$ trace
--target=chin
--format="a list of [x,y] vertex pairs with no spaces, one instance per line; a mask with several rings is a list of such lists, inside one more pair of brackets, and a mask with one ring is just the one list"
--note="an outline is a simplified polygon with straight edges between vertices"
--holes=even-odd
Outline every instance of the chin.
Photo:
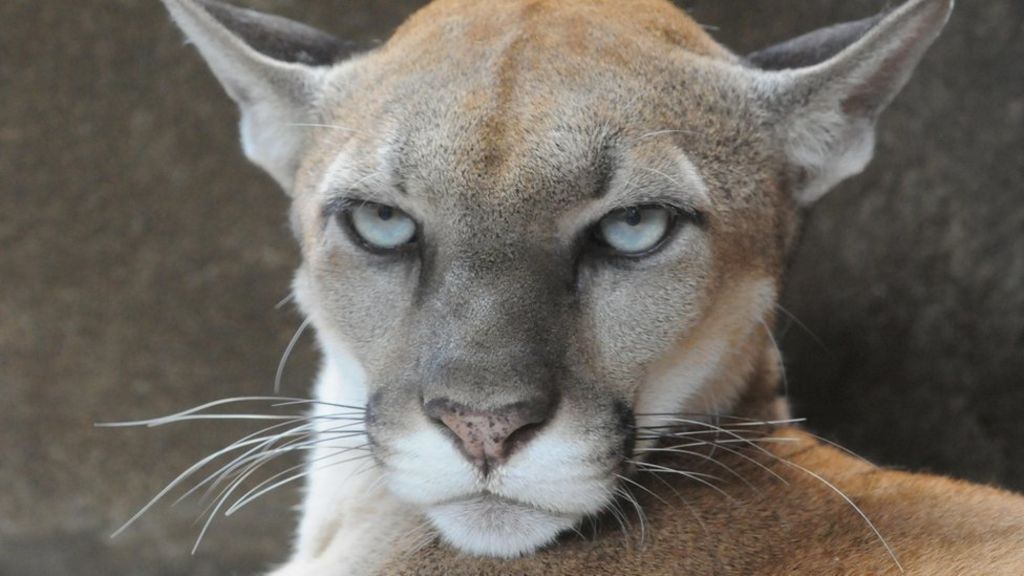
[[551,543],[563,532],[571,528],[581,519],[578,515],[562,514],[544,510],[492,496],[479,496],[469,499],[431,506],[427,510],[427,516],[439,531],[443,539],[458,550],[469,554],[502,558],[513,558],[530,554]]

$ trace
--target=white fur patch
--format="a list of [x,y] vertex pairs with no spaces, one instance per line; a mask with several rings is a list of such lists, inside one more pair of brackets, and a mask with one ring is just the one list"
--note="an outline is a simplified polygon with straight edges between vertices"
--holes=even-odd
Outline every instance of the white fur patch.
[[510,558],[530,553],[550,543],[563,531],[572,527],[578,519],[574,516],[560,515],[517,504],[490,498],[481,497],[473,499],[435,506],[428,509],[427,515],[440,530],[444,539],[457,548],[472,554]]
[[580,440],[581,434],[572,432],[569,418],[562,416],[552,421],[538,437],[485,477],[458,451],[450,440],[432,428],[426,427],[393,443],[387,461],[387,483],[392,493],[406,501],[424,507],[428,516],[447,542],[464,552],[506,557],[527,554],[546,544],[587,515],[599,512],[611,500],[616,479],[611,470],[598,468],[588,463],[588,458],[597,447]]
[[388,469],[388,486],[395,495],[404,500],[421,505],[435,504],[442,501],[466,497],[480,491],[483,487],[481,474],[455,447],[452,442],[439,431],[429,427],[424,423],[423,428],[396,441],[389,446],[391,454],[387,461]]
[[792,122],[787,139],[787,152],[794,165],[804,170],[807,176],[801,188],[795,191],[797,201],[802,205],[806,206],[814,203],[842,181],[863,171],[873,157],[875,145],[875,134],[873,125],[867,120],[857,120],[844,117],[838,110],[799,117]]

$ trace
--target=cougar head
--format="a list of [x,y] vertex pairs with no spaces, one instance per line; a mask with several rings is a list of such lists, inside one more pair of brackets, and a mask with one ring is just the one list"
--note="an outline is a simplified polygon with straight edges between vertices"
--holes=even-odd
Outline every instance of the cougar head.
[[438,0],[412,17],[384,46],[354,56],[334,37],[293,22],[205,0],[164,0],[241,110],[242,146],[250,159],[271,174],[292,196],[292,223],[304,255],[294,283],[298,300],[319,334],[327,367],[319,399],[363,402],[375,457],[393,494],[422,509],[451,544],[470,553],[511,556],[530,552],[609,503],[638,441],[635,432],[681,413],[774,415],[785,408],[775,399],[777,360],[770,333],[783,266],[796,236],[802,208],[865,167],[873,153],[875,120],[902,87],[948,18],[952,0],[913,0],[878,18],[827,28],[743,58],[720,46],[683,13],[661,0]]

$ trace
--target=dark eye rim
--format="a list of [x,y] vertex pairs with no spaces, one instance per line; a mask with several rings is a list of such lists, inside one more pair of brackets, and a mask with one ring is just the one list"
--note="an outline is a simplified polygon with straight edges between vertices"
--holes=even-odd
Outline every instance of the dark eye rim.
[[[363,250],[374,255],[386,256],[405,255],[416,251],[420,236],[420,224],[406,212],[395,206],[357,199],[346,199],[330,206],[330,213],[337,222],[352,243]],[[393,248],[385,248],[372,243],[365,239],[358,231],[353,221],[352,216],[354,209],[360,207],[381,207],[393,210],[395,214],[405,216],[413,222],[415,229],[413,236],[408,242]]]
[[[589,244],[592,252],[606,258],[624,260],[641,260],[652,256],[665,248],[685,225],[692,224],[703,228],[707,221],[702,213],[690,208],[658,203],[647,203],[618,208],[607,213],[599,219],[589,228],[588,233]],[[614,214],[633,209],[642,210],[658,209],[668,211],[669,221],[664,234],[651,248],[640,252],[623,252],[612,247],[606,242],[601,234],[600,227],[601,222]]]

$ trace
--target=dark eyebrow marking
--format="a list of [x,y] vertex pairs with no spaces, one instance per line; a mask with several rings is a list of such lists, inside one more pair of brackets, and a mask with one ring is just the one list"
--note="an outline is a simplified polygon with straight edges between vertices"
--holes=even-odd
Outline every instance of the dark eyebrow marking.
[[350,197],[340,196],[336,196],[325,203],[321,211],[321,215],[325,220],[340,213],[349,208],[358,201]]
[[410,195],[406,187],[406,180],[400,173],[394,173],[393,176],[393,186],[400,196],[406,197]]
[[605,142],[596,157],[592,166],[594,177],[594,185],[593,199],[599,199],[604,198],[610,191],[611,186],[615,171],[616,163],[614,156],[611,152],[613,146],[611,142]]

